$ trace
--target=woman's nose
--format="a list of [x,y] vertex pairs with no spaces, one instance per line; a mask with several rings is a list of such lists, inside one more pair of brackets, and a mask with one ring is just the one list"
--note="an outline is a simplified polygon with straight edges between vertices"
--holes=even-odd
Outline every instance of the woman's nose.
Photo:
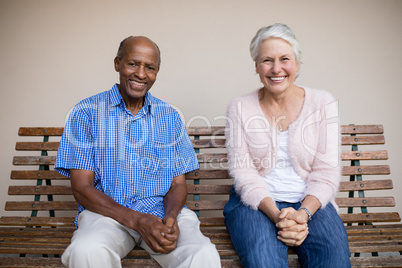
[[278,61],[274,61],[272,67],[272,72],[275,73],[279,73],[281,71],[281,67],[279,62]]

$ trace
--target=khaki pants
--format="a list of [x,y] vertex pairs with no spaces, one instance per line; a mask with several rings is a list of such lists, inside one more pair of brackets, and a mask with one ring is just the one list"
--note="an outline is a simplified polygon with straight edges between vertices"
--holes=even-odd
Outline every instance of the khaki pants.
[[183,208],[177,219],[180,232],[179,238],[177,242],[177,248],[168,254],[155,253],[145,243],[137,232],[122,225],[113,219],[85,210],[80,214],[78,222],[78,228],[74,233],[71,243],[62,256],[62,261],[66,266],[79,268],[88,267],[104,268],[121,267],[121,258],[125,257],[133,248],[137,245],[143,248],[163,267],[198,267],[207,268],[220,267],[220,258],[214,244],[211,243],[209,239],[202,235],[200,228],[200,223],[194,212],[186,208]]

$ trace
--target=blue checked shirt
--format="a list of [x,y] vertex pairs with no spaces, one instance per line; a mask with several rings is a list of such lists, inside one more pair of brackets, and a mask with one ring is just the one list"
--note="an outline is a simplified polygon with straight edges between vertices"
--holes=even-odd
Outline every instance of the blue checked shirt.
[[[78,103],[69,115],[59,147],[54,170],[69,178],[69,169],[81,169],[93,171],[95,175],[94,180],[95,188],[105,193],[118,203],[134,210],[163,218],[164,214],[163,200],[171,185],[173,177],[190,172],[200,168],[193,148],[180,116],[171,106],[154,97],[148,92],[145,97],[144,106],[135,116],[127,109],[116,84],[112,89],[86,99]],[[78,204],[78,214],[84,210],[82,206]]]

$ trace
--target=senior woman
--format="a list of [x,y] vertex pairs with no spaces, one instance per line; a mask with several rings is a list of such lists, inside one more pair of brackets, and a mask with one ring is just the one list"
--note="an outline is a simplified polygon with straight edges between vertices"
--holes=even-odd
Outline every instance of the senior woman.
[[348,239],[345,228],[337,212],[338,208],[334,201],[339,184],[341,167],[339,159],[339,122],[337,104],[334,98],[327,92],[299,86],[293,84],[299,73],[301,55],[298,42],[290,28],[283,24],[276,24],[259,29],[249,48],[263,87],[246,95],[234,98],[229,105],[226,133],[229,163],[229,171],[234,180],[229,201],[224,208],[225,222],[236,251],[245,267],[288,267],[288,247],[294,248],[303,267],[350,267]]

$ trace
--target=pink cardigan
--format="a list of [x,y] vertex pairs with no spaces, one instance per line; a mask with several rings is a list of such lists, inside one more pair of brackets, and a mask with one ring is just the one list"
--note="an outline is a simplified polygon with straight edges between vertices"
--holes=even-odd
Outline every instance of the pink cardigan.
[[[338,189],[341,175],[340,146],[338,103],[328,92],[311,89],[304,87],[305,97],[303,107],[298,117],[289,127],[288,151],[294,169],[299,176],[306,181],[307,186],[303,196],[311,195],[317,197],[323,209],[330,201],[337,208],[334,199]],[[270,171],[275,160],[279,142],[278,130],[269,124],[259,105],[258,90],[246,95],[234,98],[228,106],[226,131],[225,131],[229,162],[229,171],[234,180],[234,186],[236,191],[241,197],[243,203],[256,210],[263,199],[272,196],[265,182],[265,177]]]

